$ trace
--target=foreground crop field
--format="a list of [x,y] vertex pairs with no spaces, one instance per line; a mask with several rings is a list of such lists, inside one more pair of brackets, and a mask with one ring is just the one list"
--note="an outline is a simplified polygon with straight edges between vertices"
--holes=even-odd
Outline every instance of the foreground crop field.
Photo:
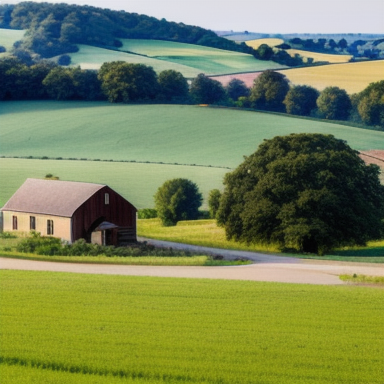
[[166,105],[130,105],[90,102],[8,102],[0,103],[1,124],[0,129],[0,156],[32,156],[36,157],[117,160],[144,162],[158,162],[233,168],[243,161],[243,156],[252,154],[264,139],[269,139],[275,136],[302,132],[332,134],[336,137],[347,141],[350,146],[358,150],[384,149],[384,132],[367,130],[319,121],[289,117],[290,116],[219,108],[209,108],[194,106]]
[[51,173],[58,176],[63,180],[90,182],[109,185],[138,208],[146,208],[155,206],[153,197],[159,187],[167,180],[178,177],[187,178],[196,183],[203,195],[205,202],[202,208],[208,208],[206,203],[210,190],[217,188],[222,188],[222,181],[227,169],[208,167],[200,167],[153,164],[127,163],[84,161],[50,160],[8,159],[0,159],[0,180],[8,181],[2,184],[0,190],[0,207],[2,207],[27,178],[44,178],[46,174]]
[[334,287],[219,280],[155,278],[14,271],[2,271],[0,282],[1,291],[0,302],[0,371],[2,384],[57,383],[180,383],[184,382],[215,384],[254,383],[283,384],[363,384],[382,384],[384,358],[382,321],[384,290],[349,286]]

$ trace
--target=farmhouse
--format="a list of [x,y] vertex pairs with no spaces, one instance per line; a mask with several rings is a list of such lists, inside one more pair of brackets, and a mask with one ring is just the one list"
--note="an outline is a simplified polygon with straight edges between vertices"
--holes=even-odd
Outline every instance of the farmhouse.
[[122,245],[127,242],[136,241],[136,208],[121,196],[106,185],[88,183],[53,180],[27,179],[1,210],[3,215],[3,230],[23,232],[36,231],[45,236],[51,236],[60,238],[71,243],[81,238],[89,242],[105,245]]

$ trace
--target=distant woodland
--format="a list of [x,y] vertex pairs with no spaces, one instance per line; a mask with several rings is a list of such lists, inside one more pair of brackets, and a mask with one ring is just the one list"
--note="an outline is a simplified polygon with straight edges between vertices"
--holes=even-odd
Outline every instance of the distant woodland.
[[164,19],[159,20],[153,17],[120,11],[116,11],[88,6],[27,2],[23,2],[16,5],[0,5],[0,28],[21,29],[27,30],[27,36],[16,48],[23,49],[37,54],[44,58],[48,58],[65,53],[76,52],[78,49],[76,44],[84,44],[118,49],[123,44],[118,40],[123,38],[154,39],[188,43],[253,54],[254,50],[244,44],[239,44],[218,36],[214,32],[195,26],[191,26],[181,23],[169,22]]

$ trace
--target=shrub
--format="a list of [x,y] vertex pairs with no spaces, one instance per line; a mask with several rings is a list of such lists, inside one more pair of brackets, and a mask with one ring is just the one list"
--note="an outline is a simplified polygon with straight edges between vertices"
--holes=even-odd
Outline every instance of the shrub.
[[146,208],[142,209],[141,208],[138,212],[138,218],[141,219],[145,219],[156,218],[158,217],[156,209]]

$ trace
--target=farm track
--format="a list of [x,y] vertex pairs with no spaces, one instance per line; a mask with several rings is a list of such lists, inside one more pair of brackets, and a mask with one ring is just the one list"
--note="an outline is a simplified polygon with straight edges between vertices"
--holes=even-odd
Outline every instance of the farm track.
[[250,259],[256,263],[250,265],[222,267],[194,267],[172,266],[133,266],[67,263],[34,261],[0,258],[0,269],[43,271],[77,273],[141,276],[187,278],[198,278],[257,281],[325,285],[342,285],[346,284],[337,277],[342,274],[360,274],[376,276],[384,276],[384,264],[368,264],[345,262],[339,262],[315,260],[305,260],[287,257],[283,257],[250,252],[218,249],[140,238],[139,240],[158,246],[192,250],[197,252],[221,255],[228,259],[241,257]]

